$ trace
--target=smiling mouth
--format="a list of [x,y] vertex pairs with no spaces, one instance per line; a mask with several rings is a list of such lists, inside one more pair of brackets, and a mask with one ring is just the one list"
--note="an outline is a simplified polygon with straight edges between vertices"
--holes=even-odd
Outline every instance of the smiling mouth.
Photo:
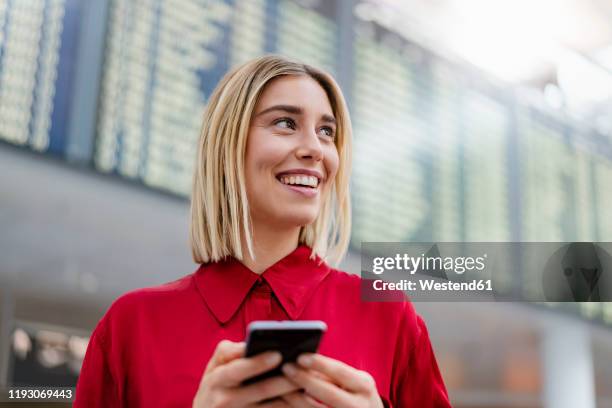
[[282,184],[293,187],[297,187],[308,188],[313,190],[317,189],[321,181],[315,176],[298,174],[282,175],[282,174],[276,177],[278,181]]

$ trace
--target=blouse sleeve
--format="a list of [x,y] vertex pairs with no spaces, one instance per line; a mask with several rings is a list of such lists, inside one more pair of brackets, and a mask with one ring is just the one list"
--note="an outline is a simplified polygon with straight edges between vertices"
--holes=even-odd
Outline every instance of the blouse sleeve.
[[106,333],[106,320],[104,317],[98,325],[91,336],[78,380],[75,395],[74,408],[118,407],[122,406],[118,391],[117,382],[113,374],[113,370],[110,361],[110,356]]
[[407,302],[405,312],[401,323],[394,363],[394,377],[392,387],[392,402],[384,401],[386,406],[398,408],[451,408],[446,388],[440,373],[432,347],[426,325],[422,318],[416,314],[411,303]]

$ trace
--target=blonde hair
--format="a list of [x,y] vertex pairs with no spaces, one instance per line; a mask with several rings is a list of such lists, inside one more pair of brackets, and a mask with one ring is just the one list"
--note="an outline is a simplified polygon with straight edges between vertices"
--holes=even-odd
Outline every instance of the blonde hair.
[[254,258],[250,216],[245,184],[245,151],[248,132],[255,106],[266,85],[276,77],[288,75],[306,75],[317,81],[326,92],[337,123],[335,142],[339,157],[339,168],[326,200],[322,204],[321,211],[313,223],[300,227],[299,242],[312,248],[311,259],[317,255],[336,266],[343,257],[350,241],[351,218],[349,185],[352,132],[348,110],[343,95],[336,81],[327,73],[314,67],[278,56],[264,56],[250,61],[234,69],[225,75],[211,95],[205,111],[198,146],[191,201],[190,239],[193,259],[197,263],[215,262],[231,255],[242,261],[242,237],[244,237],[250,256]]

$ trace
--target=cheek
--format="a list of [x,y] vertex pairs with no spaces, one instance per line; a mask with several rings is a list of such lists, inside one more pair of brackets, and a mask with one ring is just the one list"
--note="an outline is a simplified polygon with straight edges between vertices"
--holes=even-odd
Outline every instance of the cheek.
[[338,171],[339,165],[339,156],[336,147],[332,146],[328,150],[325,155],[325,165],[329,179],[333,179]]
[[248,141],[245,156],[245,160],[244,164],[245,168],[245,179],[248,198],[251,201],[257,201],[257,197],[258,185],[261,185],[261,173],[260,169],[262,165],[262,159],[265,159],[265,155],[261,150],[261,144],[256,142],[256,135],[251,134]]
[[261,173],[262,170],[268,170],[278,165],[284,159],[286,152],[281,143],[278,142],[269,137],[265,138],[255,132],[252,136],[247,145],[247,148],[245,160],[245,168],[252,172]]

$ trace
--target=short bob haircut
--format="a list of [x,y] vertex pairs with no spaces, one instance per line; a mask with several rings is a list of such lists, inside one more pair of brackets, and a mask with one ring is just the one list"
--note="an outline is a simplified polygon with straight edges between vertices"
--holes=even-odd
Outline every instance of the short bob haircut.
[[336,266],[345,254],[350,240],[351,216],[349,185],[352,132],[348,110],[340,88],[331,75],[317,68],[279,56],[270,55],[254,59],[234,69],[225,75],[212,94],[205,110],[196,159],[191,202],[190,239],[193,259],[197,263],[215,262],[229,256],[242,260],[243,238],[250,255],[254,258],[252,228],[245,184],[245,154],[247,138],[253,113],[259,98],[268,83],[276,78],[287,75],[309,76],[319,83],[326,93],[337,122],[335,142],[339,157],[339,166],[337,174],[319,214],[313,223],[301,227],[298,241],[312,248],[311,259],[317,255]]

